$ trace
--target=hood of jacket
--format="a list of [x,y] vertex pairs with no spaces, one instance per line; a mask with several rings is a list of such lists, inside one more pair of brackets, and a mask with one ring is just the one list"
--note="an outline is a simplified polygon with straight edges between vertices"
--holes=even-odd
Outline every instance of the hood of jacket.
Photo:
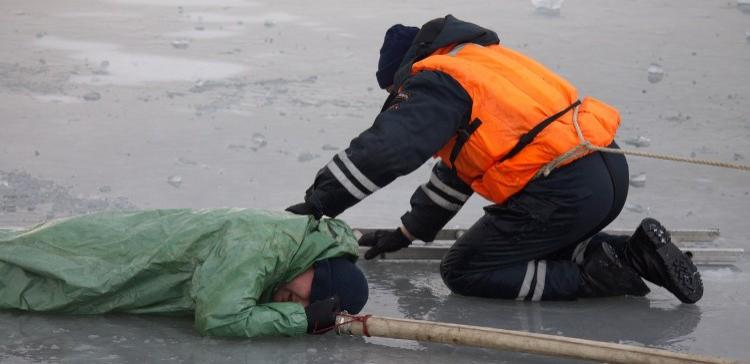
[[410,76],[412,64],[420,60],[425,58],[437,50],[452,44],[469,43],[479,44],[484,46],[495,44],[499,44],[499,38],[496,32],[472,23],[460,20],[449,14],[442,18],[433,19],[422,26],[411,46],[408,50],[394,77],[394,89],[398,89],[403,83]]

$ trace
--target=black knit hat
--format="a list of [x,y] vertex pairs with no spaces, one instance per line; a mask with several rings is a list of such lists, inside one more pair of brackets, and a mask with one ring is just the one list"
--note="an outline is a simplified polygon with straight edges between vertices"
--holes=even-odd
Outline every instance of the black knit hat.
[[394,76],[406,53],[413,41],[419,31],[419,28],[395,24],[386,31],[383,44],[380,50],[380,55],[376,77],[379,85],[381,89],[385,89],[393,84]]
[[310,298],[311,303],[334,296],[339,297],[341,310],[345,310],[349,313],[354,314],[358,313],[366,303],[368,298],[368,285],[365,276],[355,263],[348,259],[343,257],[337,257],[318,261],[314,263],[314,277],[312,283]]

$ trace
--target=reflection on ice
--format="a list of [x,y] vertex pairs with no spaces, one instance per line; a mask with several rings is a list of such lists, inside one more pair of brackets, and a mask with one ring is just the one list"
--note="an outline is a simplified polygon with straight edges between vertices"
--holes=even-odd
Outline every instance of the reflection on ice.
[[37,45],[47,48],[71,51],[70,58],[81,60],[92,63],[107,64],[106,74],[88,75],[75,75],[69,79],[73,82],[91,84],[105,84],[132,85],[150,82],[188,81],[194,81],[200,79],[219,79],[228,77],[244,72],[246,67],[233,63],[214,61],[207,61],[157,55],[130,53],[120,50],[118,45],[109,43],[89,42],[70,40],[54,37],[45,37],[36,41]]

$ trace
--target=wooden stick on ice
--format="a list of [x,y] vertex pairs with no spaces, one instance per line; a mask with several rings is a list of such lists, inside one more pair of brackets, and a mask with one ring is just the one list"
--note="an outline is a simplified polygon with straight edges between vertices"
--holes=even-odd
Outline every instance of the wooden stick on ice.
[[402,339],[471,346],[571,358],[613,363],[685,364],[690,363],[741,363],[735,360],[678,353],[665,350],[550,335],[466,325],[372,316],[368,315],[358,316],[339,314],[336,321],[336,332],[340,335],[356,335]]

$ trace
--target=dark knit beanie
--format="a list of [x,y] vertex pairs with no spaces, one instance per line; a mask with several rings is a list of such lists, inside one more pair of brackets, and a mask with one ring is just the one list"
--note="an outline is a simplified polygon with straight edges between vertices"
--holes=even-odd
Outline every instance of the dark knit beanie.
[[340,300],[340,308],[352,314],[359,313],[366,303],[368,299],[368,285],[365,276],[355,263],[348,259],[343,257],[337,257],[318,261],[314,263],[314,275],[312,283],[310,298],[311,303],[334,296],[338,296]]
[[386,31],[383,44],[380,50],[380,56],[376,75],[378,83],[381,89],[385,89],[394,83],[394,76],[406,53],[413,41],[419,31],[419,28],[395,24]]

